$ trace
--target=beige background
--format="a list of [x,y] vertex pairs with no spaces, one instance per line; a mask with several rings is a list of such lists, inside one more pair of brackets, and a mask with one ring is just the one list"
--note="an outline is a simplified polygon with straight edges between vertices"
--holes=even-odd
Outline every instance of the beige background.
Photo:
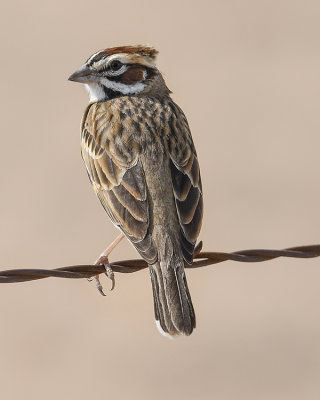
[[[19,267],[52,267],[91,262],[117,233],[95,198],[80,158],[79,123],[88,99],[82,86],[68,82],[67,78],[90,54],[99,49],[122,44],[152,44],[161,51],[158,63],[176,100],[188,117],[200,159],[205,195],[205,220],[201,235],[207,250],[233,251],[248,248],[281,248],[297,245],[320,243],[319,179],[320,5],[318,1],[221,0],[205,1],[55,1],[2,1],[0,7],[1,105],[0,208],[0,269]],[[147,271],[132,275],[117,276],[117,290],[102,298],[91,283],[84,281],[49,280],[0,286],[0,399],[128,399],[311,400],[320,398],[320,260],[283,259],[256,265],[229,263],[188,272],[188,279],[197,315],[198,327],[192,337],[169,342],[158,333],[154,324],[150,282]],[[114,253],[113,260],[137,256],[128,243],[123,243]]]

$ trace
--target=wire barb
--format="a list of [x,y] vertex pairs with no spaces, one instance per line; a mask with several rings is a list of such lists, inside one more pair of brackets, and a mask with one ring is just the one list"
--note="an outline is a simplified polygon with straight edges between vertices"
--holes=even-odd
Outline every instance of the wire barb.
[[[266,250],[260,249],[239,251],[230,253],[220,252],[201,252],[202,248],[202,242],[199,242],[195,249],[194,261],[192,265],[185,264],[186,268],[194,269],[223,262],[229,260],[240,262],[261,262],[270,260],[281,257],[302,258],[314,258],[320,256],[320,244],[316,245],[302,246],[289,248],[282,250]],[[100,265],[78,265],[74,266],[63,267],[49,270],[45,269],[17,269],[0,271],[0,283],[12,283],[30,281],[52,277],[74,279],[89,278],[106,272],[105,267]],[[122,273],[133,273],[144,269],[148,267],[147,263],[141,259],[117,261],[110,264],[113,272]]]

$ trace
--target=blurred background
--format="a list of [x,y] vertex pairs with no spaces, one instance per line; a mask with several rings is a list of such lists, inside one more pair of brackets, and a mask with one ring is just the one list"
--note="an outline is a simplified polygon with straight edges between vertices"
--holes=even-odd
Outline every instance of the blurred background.
[[[0,225],[0,269],[53,267],[91,263],[118,233],[106,216],[91,188],[80,156],[79,125],[89,97],[82,86],[66,80],[93,52],[107,47],[129,44],[151,44],[159,50],[158,64],[176,101],[188,116],[201,164],[205,201],[205,218],[201,235],[206,251],[233,251],[252,248],[276,248],[319,243],[320,235],[319,136],[320,64],[320,5],[318,1],[261,0],[161,1],[56,1],[2,1],[0,6],[1,114],[0,178],[1,182]],[[170,341],[160,335],[155,328],[151,287],[147,270],[131,275],[117,275],[116,290],[110,294],[108,279],[102,279],[108,296],[100,296],[93,283],[52,279],[36,282],[0,286],[0,399],[88,399],[94,398],[135,399],[312,400],[320,397],[320,260],[282,259],[253,265],[230,262],[186,272],[197,316],[197,329],[191,337]],[[112,255],[111,260],[138,257],[132,247],[123,241]]]

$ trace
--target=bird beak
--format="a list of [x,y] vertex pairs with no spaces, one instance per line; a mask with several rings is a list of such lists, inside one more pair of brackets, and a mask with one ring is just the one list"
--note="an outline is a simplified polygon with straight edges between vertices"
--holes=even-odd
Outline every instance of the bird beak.
[[93,71],[88,68],[86,64],[85,64],[82,66],[71,75],[68,79],[70,81],[78,82],[82,83],[86,83],[94,81],[93,80]]

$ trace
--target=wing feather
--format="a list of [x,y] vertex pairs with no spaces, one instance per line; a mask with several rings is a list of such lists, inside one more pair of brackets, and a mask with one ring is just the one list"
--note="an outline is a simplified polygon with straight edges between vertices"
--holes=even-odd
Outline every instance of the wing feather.
[[[108,109],[103,103],[92,104],[86,115],[82,130],[82,155],[91,181],[102,205],[114,224],[122,230],[135,246],[145,260],[151,264],[157,260],[157,251],[154,245],[149,229],[149,209],[146,184],[143,168],[136,152],[130,150],[128,143],[130,142],[129,132],[120,128],[119,120],[114,131],[104,121],[116,120],[115,111]],[[110,137],[111,133],[115,135],[122,130],[122,136],[127,135],[122,142]],[[113,117],[109,116],[112,111]],[[104,118],[100,117],[104,114]]]
[[182,111],[175,103],[171,102],[172,116],[169,122],[171,129],[171,133],[168,146],[171,160],[170,166],[173,189],[180,226],[181,248],[185,259],[188,263],[192,263],[193,259],[194,248],[201,228],[203,213],[203,199],[199,164],[187,120]]

